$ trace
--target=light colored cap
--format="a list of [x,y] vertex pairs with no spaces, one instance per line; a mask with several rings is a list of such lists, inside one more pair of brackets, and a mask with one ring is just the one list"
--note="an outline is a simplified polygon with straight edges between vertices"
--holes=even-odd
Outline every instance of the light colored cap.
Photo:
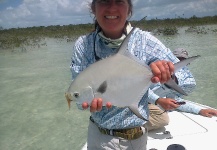
[[173,53],[176,57],[183,58],[188,58],[188,54],[187,50],[186,50],[182,48],[178,48],[174,50]]

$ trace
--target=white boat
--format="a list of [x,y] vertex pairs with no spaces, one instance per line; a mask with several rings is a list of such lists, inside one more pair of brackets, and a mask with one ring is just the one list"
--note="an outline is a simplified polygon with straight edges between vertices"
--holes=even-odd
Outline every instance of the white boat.
[[[170,121],[169,125],[168,125],[163,128],[162,128],[148,132],[148,137],[147,150],[217,150],[217,143],[216,139],[217,133],[217,117],[207,118],[209,117],[204,117],[200,115],[197,115],[189,113],[174,111],[170,112],[169,113]],[[195,104],[195,105],[199,105],[204,107],[205,108],[210,108],[210,107],[196,103]],[[87,150],[87,143],[83,146],[82,150]]]

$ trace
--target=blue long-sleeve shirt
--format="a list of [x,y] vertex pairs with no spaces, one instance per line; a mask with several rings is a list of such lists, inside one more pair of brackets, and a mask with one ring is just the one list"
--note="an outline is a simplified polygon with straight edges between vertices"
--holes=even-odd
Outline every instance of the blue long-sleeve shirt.
[[[74,79],[77,75],[91,64],[96,61],[96,56],[100,58],[105,58],[116,53],[118,49],[109,48],[97,34],[97,32],[93,32],[88,35],[82,36],[78,38],[73,47],[71,63],[72,79]],[[149,33],[150,32],[143,31],[137,28],[133,32],[129,40],[128,45],[128,49],[132,55],[134,55],[139,59],[143,61],[148,65],[157,60],[165,60],[170,61],[174,63],[178,62],[178,60],[169,49],[164,46],[160,41]],[[119,108],[114,106],[110,109],[105,108],[104,106],[100,112],[96,112],[91,114],[94,120],[100,127],[110,129],[117,129],[130,128],[145,125],[146,121],[137,117],[129,108]],[[148,102],[155,103],[156,99],[156,94],[152,93],[152,97],[150,92],[146,92],[146,93],[142,98],[138,104],[140,113],[147,121],[149,114],[148,106]],[[180,70],[177,74],[181,75],[177,77],[180,85],[182,85],[185,81],[189,80],[188,76],[192,76],[186,67],[185,69]],[[195,85],[193,83],[192,86],[184,87],[183,88],[187,93],[189,89],[193,89]],[[183,76],[185,73],[187,76]],[[190,79],[193,80],[193,78]]]
[[[185,112],[193,113],[198,114],[203,107],[190,102],[185,100],[185,99],[182,98],[182,95],[170,89],[164,85],[162,85],[158,83],[158,84],[155,85],[150,87],[152,90],[149,91],[149,97],[154,98],[160,98],[158,97],[165,98],[170,98],[174,99],[179,102],[184,101],[187,103],[184,105],[179,106],[177,109],[178,110]],[[185,86],[188,86],[191,87],[189,86],[194,83],[188,82],[187,81]],[[190,84],[190,85],[188,85],[186,84]]]

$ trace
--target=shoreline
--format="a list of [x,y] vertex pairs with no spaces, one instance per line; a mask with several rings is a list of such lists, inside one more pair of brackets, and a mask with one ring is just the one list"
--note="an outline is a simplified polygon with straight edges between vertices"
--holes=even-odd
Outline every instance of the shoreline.
[[[69,42],[76,40],[78,36],[86,34],[92,32],[94,29],[94,24],[90,24],[66,25],[62,26],[58,25],[54,26],[46,26],[21,28],[16,28],[6,29],[0,30],[0,49],[8,49],[21,47],[26,46],[38,45],[44,38],[65,39]],[[178,28],[183,27],[189,27],[189,32],[195,32],[201,34],[206,34],[206,30],[205,32],[204,29],[198,28],[198,26],[215,25],[217,24],[217,14],[216,16],[199,18],[195,16],[188,19],[183,18],[167,19],[162,20],[158,19],[147,20],[144,18],[139,21],[130,21],[132,25],[140,28],[143,30],[151,32],[154,34],[173,35],[178,34]],[[212,32],[217,33],[217,29]]]

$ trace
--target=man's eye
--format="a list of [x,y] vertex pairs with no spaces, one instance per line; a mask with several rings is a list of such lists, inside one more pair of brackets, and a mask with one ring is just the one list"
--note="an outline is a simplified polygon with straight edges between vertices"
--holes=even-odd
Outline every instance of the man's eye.
[[116,2],[120,3],[124,2],[124,0],[116,0]]

